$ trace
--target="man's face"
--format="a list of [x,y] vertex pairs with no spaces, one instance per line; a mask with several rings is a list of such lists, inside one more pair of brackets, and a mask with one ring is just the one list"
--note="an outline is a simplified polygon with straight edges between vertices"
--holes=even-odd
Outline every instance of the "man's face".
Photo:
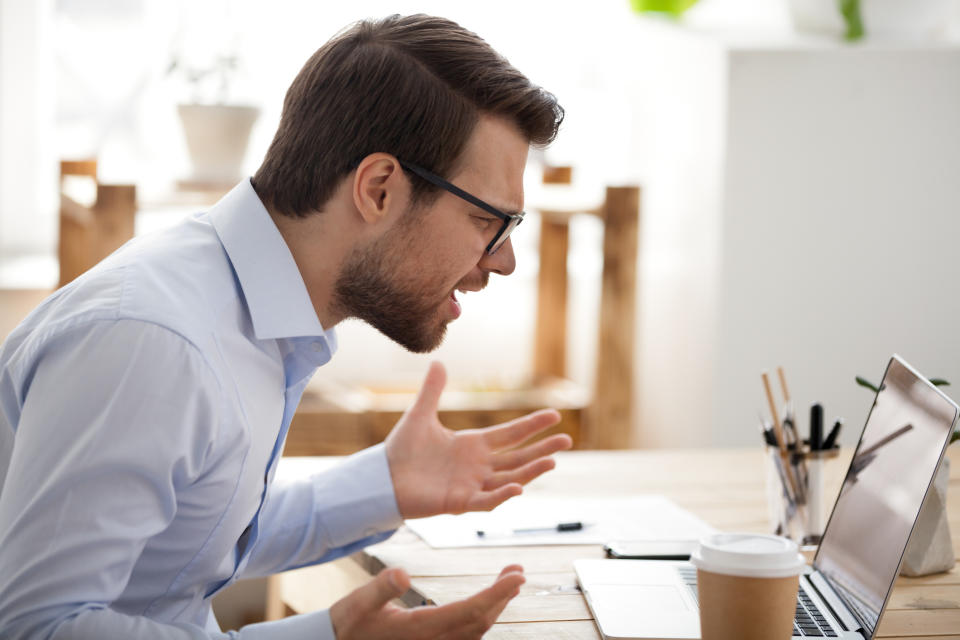
[[[461,315],[456,291],[478,291],[487,285],[490,272],[509,275],[516,265],[510,239],[491,257],[484,249],[500,228],[502,220],[451,194],[443,192],[431,205],[415,209],[408,207],[391,227],[370,243],[354,251],[345,262],[337,281],[334,294],[337,304],[351,316],[361,319],[410,351],[421,353],[435,350],[442,341],[448,323]],[[469,141],[457,175],[446,177],[454,184],[505,212],[520,212],[523,204],[522,178],[529,145],[514,127],[498,119],[482,116]]]

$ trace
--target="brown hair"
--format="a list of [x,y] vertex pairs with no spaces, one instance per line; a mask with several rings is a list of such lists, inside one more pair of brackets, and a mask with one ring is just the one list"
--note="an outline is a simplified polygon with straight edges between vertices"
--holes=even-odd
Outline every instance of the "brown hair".
[[[252,180],[258,195],[278,212],[292,216],[304,216],[323,207],[341,181],[366,155],[382,151],[446,176],[453,170],[481,113],[499,116],[513,122],[532,145],[545,146],[554,140],[564,114],[555,97],[532,83],[478,36],[450,20],[422,15],[404,16],[394,15],[381,20],[357,22],[326,43],[307,61],[286,94],[280,125],[262,164]],[[413,201],[427,198],[437,189],[423,180],[413,181]]]

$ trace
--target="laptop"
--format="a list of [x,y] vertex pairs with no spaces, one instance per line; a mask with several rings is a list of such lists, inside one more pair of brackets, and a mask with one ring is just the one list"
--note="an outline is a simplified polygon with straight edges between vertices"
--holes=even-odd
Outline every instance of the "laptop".
[[[793,638],[874,639],[919,512],[957,421],[959,407],[895,354],[890,360],[812,565],[801,576]],[[608,640],[700,639],[695,567],[684,561],[584,559],[574,562],[578,580],[603,637]]]

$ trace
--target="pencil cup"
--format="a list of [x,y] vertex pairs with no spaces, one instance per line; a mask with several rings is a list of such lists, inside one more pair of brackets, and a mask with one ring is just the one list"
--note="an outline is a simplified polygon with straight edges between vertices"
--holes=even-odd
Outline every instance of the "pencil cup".
[[807,521],[806,534],[803,539],[803,544],[819,544],[824,528],[823,474],[825,461],[830,458],[836,458],[839,452],[838,447],[828,450],[810,451],[806,453],[807,459],[808,476],[807,485]]
[[797,467],[790,463],[789,452],[785,458],[777,447],[767,447],[766,464],[766,485],[769,520],[774,534],[790,538],[798,542],[804,538],[807,528],[805,501],[806,478],[797,473]]

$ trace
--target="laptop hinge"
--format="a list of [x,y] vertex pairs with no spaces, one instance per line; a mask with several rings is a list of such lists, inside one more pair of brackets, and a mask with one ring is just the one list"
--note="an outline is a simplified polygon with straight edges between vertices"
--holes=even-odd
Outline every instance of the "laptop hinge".
[[869,637],[860,621],[855,617],[848,607],[843,607],[843,611],[834,604],[838,602],[843,602],[843,598],[838,595],[824,575],[815,570],[806,576],[810,584],[817,593],[821,600],[830,611],[833,617],[842,626],[844,631],[854,630],[865,638]]

